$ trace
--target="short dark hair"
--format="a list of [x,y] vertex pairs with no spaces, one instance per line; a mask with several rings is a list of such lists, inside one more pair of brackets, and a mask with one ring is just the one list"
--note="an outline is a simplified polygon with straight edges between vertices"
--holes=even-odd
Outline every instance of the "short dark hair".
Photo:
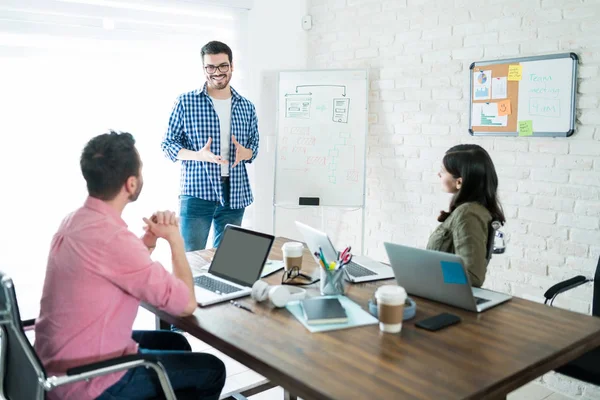
[[204,56],[207,54],[211,55],[220,54],[227,54],[230,63],[232,63],[232,51],[230,47],[226,44],[218,41],[210,41],[202,47],[201,52],[202,61],[204,64]]
[[135,146],[135,140],[130,133],[112,131],[92,138],[86,145],[81,155],[80,164],[83,176],[86,181],[89,195],[102,200],[111,200],[115,198],[129,177],[134,176],[139,177],[141,160]]
[[460,189],[454,195],[451,200],[449,212],[442,211],[437,221],[443,222],[459,205],[469,202],[476,202],[480,204],[488,210],[492,216],[493,220],[504,224],[506,220],[501,206],[497,196],[498,180],[497,174],[492,160],[487,151],[480,146],[475,144],[462,144],[450,148],[446,153],[443,159],[443,163],[444,167],[455,179],[462,178],[462,184]]

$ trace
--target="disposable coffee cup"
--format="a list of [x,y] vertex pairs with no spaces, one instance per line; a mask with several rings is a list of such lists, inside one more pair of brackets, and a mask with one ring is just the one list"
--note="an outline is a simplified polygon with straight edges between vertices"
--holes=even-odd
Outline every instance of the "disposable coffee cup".
[[296,242],[285,242],[282,247],[284,266],[285,270],[288,271],[293,268],[296,267],[301,270],[302,266],[302,259],[304,247],[302,243]]
[[397,333],[401,331],[404,311],[404,307],[407,296],[405,289],[403,287],[394,285],[385,285],[379,287],[375,293],[377,304],[380,330],[387,333]]

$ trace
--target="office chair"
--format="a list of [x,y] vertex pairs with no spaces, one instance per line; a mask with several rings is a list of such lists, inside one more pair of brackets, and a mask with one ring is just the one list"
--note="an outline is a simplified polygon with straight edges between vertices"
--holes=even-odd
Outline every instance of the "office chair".
[[167,400],[177,400],[165,370],[161,363],[152,359],[146,355],[135,354],[89,364],[70,369],[64,376],[47,376],[44,368],[24,333],[25,329],[31,329],[35,320],[21,321],[16,298],[14,285],[11,279],[0,272],[0,399],[15,400],[44,400],[47,392],[51,391],[57,387],[111,373],[127,370],[138,367],[152,368],[157,374],[163,391]]
[[[571,362],[555,370],[557,372],[585,382],[600,386],[600,347],[599,347],[588,352]],[[545,299],[545,304],[552,306],[553,301],[559,294],[579,286],[588,282],[593,282],[592,316],[600,317],[600,256],[599,258],[594,278],[590,279],[580,275],[564,281],[557,284],[548,289],[544,295]]]
[[[493,221],[488,224],[488,232],[486,248],[486,259],[489,263],[492,257],[492,254],[500,254],[504,253],[505,249],[505,245],[503,237],[503,233],[498,230],[503,225],[497,221]],[[501,242],[496,247],[496,240],[497,236]]]

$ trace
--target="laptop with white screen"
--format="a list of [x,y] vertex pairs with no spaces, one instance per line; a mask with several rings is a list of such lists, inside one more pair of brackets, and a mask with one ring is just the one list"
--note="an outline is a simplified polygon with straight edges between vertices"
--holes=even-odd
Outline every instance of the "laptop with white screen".
[[197,303],[202,306],[213,304],[228,300],[245,296],[251,293],[253,284],[260,278],[261,272],[271,249],[274,239],[272,235],[257,232],[231,225],[227,225],[224,230],[223,237],[207,272],[199,275],[194,276],[194,286]]
[[[345,267],[348,274],[348,281],[355,283],[394,278],[394,273],[390,267],[365,256],[353,256],[351,262]],[[338,252],[333,245],[327,234],[302,223],[296,221],[296,226],[302,234],[308,247],[313,255],[321,248],[327,261],[336,261],[338,257]],[[318,262],[317,258],[314,259]]]

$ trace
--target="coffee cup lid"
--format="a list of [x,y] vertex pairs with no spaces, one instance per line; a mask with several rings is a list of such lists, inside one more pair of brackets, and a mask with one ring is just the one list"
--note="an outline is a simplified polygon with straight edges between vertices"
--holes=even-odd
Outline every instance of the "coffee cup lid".
[[299,242],[285,242],[282,247],[293,249],[299,248],[303,248],[303,244]]
[[406,300],[407,294],[404,288],[400,286],[394,285],[384,285],[379,287],[375,293],[375,298],[379,301],[386,301],[403,302]]

